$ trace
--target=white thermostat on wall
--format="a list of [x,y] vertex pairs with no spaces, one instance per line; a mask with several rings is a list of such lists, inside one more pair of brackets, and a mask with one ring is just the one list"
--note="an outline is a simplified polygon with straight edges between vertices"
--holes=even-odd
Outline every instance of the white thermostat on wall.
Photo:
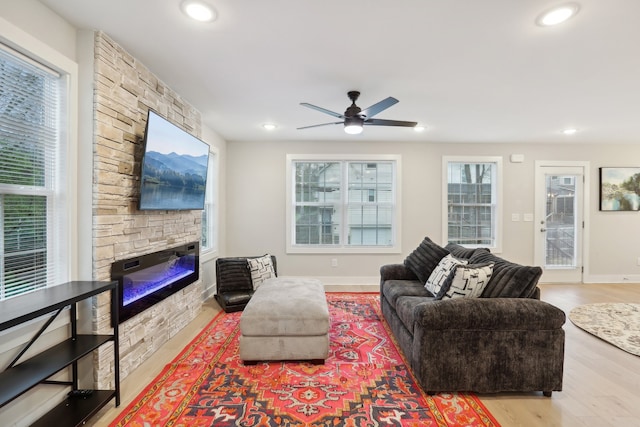
[[522,154],[514,154],[510,155],[510,161],[513,163],[520,163],[524,162],[524,155]]

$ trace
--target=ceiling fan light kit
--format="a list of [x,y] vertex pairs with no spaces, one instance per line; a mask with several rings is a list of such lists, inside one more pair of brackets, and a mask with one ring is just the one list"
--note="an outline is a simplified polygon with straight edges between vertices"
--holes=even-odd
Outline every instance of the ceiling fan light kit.
[[362,133],[363,129],[363,120],[356,117],[346,117],[344,124],[344,130],[347,134],[351,134],[353,135]]
[[373,119],[374,116],[399,102],[396,98],[389,97],[363,110],[355,104],[360,94],[360,91],[349,91],[348,96],[352,103],[342,114],[307,103],[301,103],[300,105],[316,110],[340,119],[343,121],[340,121],[302,127],[298,130],[329,125],[339,124],[343,124],[345,132],[349,134],[360,134],[363,130],[364,125],[390,126],[405,127],[415,127],[417,122],[404,121],[380,119]]

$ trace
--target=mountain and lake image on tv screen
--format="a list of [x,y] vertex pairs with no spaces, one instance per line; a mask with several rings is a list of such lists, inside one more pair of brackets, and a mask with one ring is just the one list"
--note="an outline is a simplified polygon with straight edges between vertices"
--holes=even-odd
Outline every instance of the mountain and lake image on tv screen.
[[171,123],[150,110],[145,133],[145,149],[142,164],[139,210],[184,210],[203,209],[205,196],[209,149],[207,144]]

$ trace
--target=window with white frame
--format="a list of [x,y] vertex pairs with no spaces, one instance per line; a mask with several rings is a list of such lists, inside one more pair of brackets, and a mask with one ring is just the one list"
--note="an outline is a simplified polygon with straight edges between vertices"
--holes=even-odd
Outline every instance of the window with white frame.
[[5,299],[68,280],[67,231],[64,218],[68,216],[65,192],[67,129],[61,124],[65,122],[67,81],[65,77],[31,59],[0,45],[0,146],[0,299]]
[[217,251],[218,234],[217,230],[218,224],[217,220],[218,216],[217,212],[218,206],[218,194],[217,190],[218,184],[218,168],[217,151],[212,147],[209,154],[206,188],[205,201],[204,209],[202,213],[202,251],[205,252]]
[[500,231],[502,216],[502,181],[501,177],[502,157],[443,157],[443,218],[447,220],[443,225],[443,242],[454,243],[468,247],[487,247],[496,253],[501,251],[501,235]]
[[398,172],[400,156],[376,156],[370,157],[346,156],[302,156],[288,155],[288,174],[287,251],[296,253],[316,252],[381,252],[394,253],[399,250],[398,202],[399,198]]

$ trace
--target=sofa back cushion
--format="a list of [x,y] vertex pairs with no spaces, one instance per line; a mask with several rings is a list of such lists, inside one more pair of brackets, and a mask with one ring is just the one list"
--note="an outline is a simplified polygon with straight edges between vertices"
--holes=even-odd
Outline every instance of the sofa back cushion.
[[405,266],[414,273],[423,285],[425,284],[431,273],[438,264],[442,258],[449,254],[449,251],[440,246],[427,237],[425,237],[418,247],[410,254],[406,258],[404,261]]
[[493,273],[489,281],[482,294],[482,297],[493,298],[530,298],[534,297],[538,281],[542,274],[542,268],[535,266],[525,266],[510,262],[487,252],[477,252],[469,259],[470,264],[485,263],[494,263]]
[[472,257],[475,253],[480,252],[487,253],[491,251],[487,248],[467,248],[457,244],[453,243],[448,243],[445,247],[451,254],[457,258],[468,259]]

